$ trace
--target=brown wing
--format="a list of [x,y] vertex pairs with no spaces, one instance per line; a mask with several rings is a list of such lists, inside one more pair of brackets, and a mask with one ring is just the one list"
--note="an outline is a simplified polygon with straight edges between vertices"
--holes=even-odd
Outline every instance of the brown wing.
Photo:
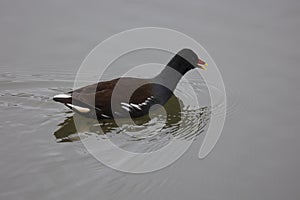
[[[97,116],[112,116],[112,114],[121,116],[128,115],[129,110],[134,112],[135,115],[139,116],[145,113],[150,105],[149,97],[151,97],[153,93],[152,84],[149,84],[149,81],[145,79],[130,78],[122,78],[116,79],[109,81],[101,82],[78,89],[71,92],[73,101],[77,101],[78,105],[93,107],[96,107]],[[126,108],[123,106],[133,104],[133,106]],[[113,103],[113,109],[111,108]],[[147,102],[147,104],[144,103]]]
[[112,115],[120,117],[124,116],[128,116],[128,113],[133,114],[136,116],[140,116],[146,113],[147,108],[151,104],[142,105],[138,105],[147,101],[147,98],[151,97],[153,93],[152,87],[147,80],[143,79],[131,78],[122,78],[117,80],[113,87],[109,89],[105,89],[96,92],[95,99],[95,104],[97,108],[101,108],[102,114],[112,116]]
[[95,84],[89,85],[75,90],[69,93],[73,93],[88,94],[94,94],[95,92],[99,92],[103,90],[105,90],[112,89],[116,84],[120,78],[116,78],[118,79],[115,79],[108,81],[99,82]]

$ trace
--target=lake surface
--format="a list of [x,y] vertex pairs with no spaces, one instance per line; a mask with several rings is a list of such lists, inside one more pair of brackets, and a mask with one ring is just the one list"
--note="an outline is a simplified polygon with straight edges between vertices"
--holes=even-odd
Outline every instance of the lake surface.
[[[130,199],[171,199],[175,200],[186,199],[229,199],[262,199],[267,200],[300,199],[300,158],[299,111],[300,94],[299,68],[300,2],[295,0],[231,1],[154,1],[150,2],[132,1],[114,1],[103,3],[95,1],[11,1],[5,0],[0,3],[0,138],[0,200],[35,199],[99,199],[103,200]],[[81,63],[88,53],[100,42],[112,35],[127,29],[147,26],[156,26],[174,29],[189,35],[203,45],[213,58],[222,74],[228,97],[228,115],[221,137],[213,151],[203,160],[198,160],[198,153],[205,131],[205,123],[197,127],[201,133],[182,157],[170,166],[155,172],[143,174],[129,174],[114,170],[102,164],[90,155],[81,143],[72,123],[73,113],[62,105],[52,101],[52,96],[72,89],[75,77]],[[153,142],[137,143],[132,140],[126,148],[144,152],[152,148],[159,148],[166,140],[156,139],[162,143]],[[207,105],[207,93],[202,84],[197,94],[204,98],[202,109]],[[108,72],[108,78],[121,73],[117,68]],[[189,117],[187,122],[195,122],[195,118]],[[184,95],[179,86],[177,93]],[[111,132],[110,124],[104,126]],[[195,81],[196,88],[201,81]],[[150,123],[154,129],[157,123]],[[171,125],[177,121],[173,117]],[[90,129],[81,132],[94,132]]]

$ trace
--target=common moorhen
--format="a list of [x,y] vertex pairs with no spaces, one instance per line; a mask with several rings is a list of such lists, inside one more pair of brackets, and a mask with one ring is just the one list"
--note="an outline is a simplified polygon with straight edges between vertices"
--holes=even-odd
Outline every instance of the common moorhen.
[[[95,113],[98,119],[131,117],[135,118],[148,114],[151,107],[156,104],[164,105],[173,94],[173,92],[181,78],[190,70],[197,68],[206,69],[207,64],[203,61],[190,49],[182,49],[173,57],[162,71],[156,76],[151,79],[144,79],[128,77],[123,77],[86,86],[67,93],[68,94],[60,94],[53,97],[53,100],[64,104],[74,111],[88,117],[96,117],[92,114]],[[132,91],[134,92],[128,97],[128,91]],[[97,112],[90,112],[94,110]]]

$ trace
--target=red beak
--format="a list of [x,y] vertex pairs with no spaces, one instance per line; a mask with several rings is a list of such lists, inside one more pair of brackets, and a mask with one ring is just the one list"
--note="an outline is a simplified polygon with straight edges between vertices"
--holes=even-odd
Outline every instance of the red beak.
[[201,65],[205,65],[206,64],[203,60],[199,59],[198,60],[198,64]]
[[200,59],[198,59],[198,63],[197,64],[199,67],[200,68],[204,70],[206,70],[205,66],[208,66],[208,64],[202,60]]

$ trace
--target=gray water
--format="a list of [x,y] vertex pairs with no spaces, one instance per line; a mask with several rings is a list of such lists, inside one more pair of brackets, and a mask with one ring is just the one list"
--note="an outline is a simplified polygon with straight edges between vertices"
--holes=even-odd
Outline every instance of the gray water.
[[[0,112],[0,200],[35,199],[104,199],[171,199],[175,200],[186,199],[233,199],[296,200],[300,198],[299,121],[300,84],[299,79],[299,68],[300,2],[295,0],[225,1],[119,1],[102,2],[92,1],[25,1],[4,0],[0,1]],[[183,32],[194,38],[206,48],[217,64],[222,74],[229,98],[228,108],[229,112],[220,140],[209,156],[203,160],[199,160],[197,156],[203,134],[198,138],[184,155],[172,165],[156,172],[137,175],[122,173],[104,166],[87,153],[78,140],[61,142],[56,134],[73,115],[67,108],[52,101],[51,97],[55,94],[71,90],[79,65],[92,48],[109,36],[128,29],[145,26],[154,26],[170,28]],[[72,127],[67,127],[62,133],[68,135],[73,132]]]

